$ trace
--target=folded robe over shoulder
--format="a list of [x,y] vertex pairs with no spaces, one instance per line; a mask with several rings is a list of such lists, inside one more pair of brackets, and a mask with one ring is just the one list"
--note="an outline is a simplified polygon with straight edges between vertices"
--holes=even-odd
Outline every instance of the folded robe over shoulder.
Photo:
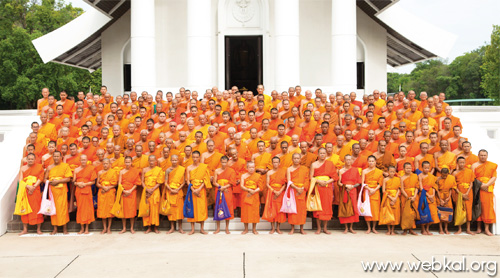
[[[26,192],[27,196],[32,212],[28,214],[21,216],[22,222],[30,225],[34,225],[38,224],[43,223],[44,219],[42,214],[38,214],[40,209],[41,201],[42,196],[41,195],[40,187],[38,186],[31,195]],[[23,177],[27,177],[31,176],[35,177],[39,180],[43,180],[44,176],[44,169],[40,164],[36,164],[31,167],[28,167],[23,173]]]

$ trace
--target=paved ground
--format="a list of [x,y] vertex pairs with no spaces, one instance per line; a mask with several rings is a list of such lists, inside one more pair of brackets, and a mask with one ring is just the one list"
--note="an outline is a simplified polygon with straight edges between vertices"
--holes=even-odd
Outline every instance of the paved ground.
[[442,261],[445,254],[449,260],[461,261],[465,255],[468,265],[474,261],[493,261],[487,266],[493,271],[493,263],[497,265],[500,261],[500,236],[488,237],[483,235],[469,236],[406,236],[366,235],[359,231],[356,235],[344,235],[337,231],[330,235],[315,235],[309,230],[307,235],[270,235],[263,232],[259,235],[242,235],[238,233],[209,235],[151,234],[146,235],[142,233],[118,235],[115,231],[112,235],[68,236],[21,237],[11,232],[0,237],[0,277],[139,277],[155,277],[159,274],[168,277],[337,277],[341,274],[345,277],[399,277],[403,276],[426,277],[487,277],[488,269],[481,273],[422,272],[364,272],[360,261],[404,261],[414,262],[430,260],[433,255]]

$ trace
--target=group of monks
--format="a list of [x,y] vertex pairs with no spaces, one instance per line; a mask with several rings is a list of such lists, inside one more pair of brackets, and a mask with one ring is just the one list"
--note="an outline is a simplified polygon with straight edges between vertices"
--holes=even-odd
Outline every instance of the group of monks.
[[[473,193],[471,189],[475,178],[481,182],[480,200],[482,209],[477,225],[477,234],[482,231],[482,221],[485,234],[491,235],[490,226],[496,219],[493,204],[497,165],[488,161],[488,151],[482,150],[476,155],[471,152],[471,143],[461,136],[462,126],[460,119],[452,115],[452,107],[445,103],[445,93],[431,96],[422,91],[418,100],[414,91],[402,92],[390,96],[377,90],[358,101],[355,93],[324,94],[321,89],[302,92],[301,86],[291,87],[287,91],[264,94],[264,85],[258,85],[256,94],[233,87],[229,90],[207,89],[203,95],[182,88],[175,94],[158,91],[155,96],[145,92],[111,96],[103,85],[99,94],[78,92],[76,100],[63,91],[58,101],[45,87],[37,104],[41,123],[34,122],[24,150],[19,179],[28,185],[17,194],[26,194],[33,212],[21,216],[24,227],[22,234],[27,233],[28,225],[37,225],[38,234],[45,217],[39,213],[42,196],[40,187],[50,186],[57,214],[50,216],[54,235],[62,225],[65,234],[70,212],[76,210],[76,222],[82,225],[80,233],[88,233],[90,223],[101,217],[103,224],[102,233],[110,233],[113,217],[122,218],[122,233],[127,231],[127,218],[131,221],[130,231],[134,233],[134,219],[141,216],[147,232],[159,233],[160,214],[166,215],[170,222],[169,234],[178,229],[181,234],[185,199],[193,202],[193,217],[186,220],[192,224],[190,234],[194,233],[195,223],[201,223],[201,233],[206,234],[202,224],[208,219],[209,207],[217,207],[216,200],[224,198],[231,215],[226,221],[225,233],[229,233],[229,221],[237,215],[245,225],[244,234],[249,231],[248,224],[252,223],[252,232],[257,234],[256,226],[262,218],[272,223],[272,232],[282,233],[279,223],[290,222],[292,235],[297,225],[303,235],[308,210],[316,220],[317,233],[329,233],[327,226],[338,206],[340,224],[345,224],[345,232],[355,233],[352,223],[359,222],[358,197],[368,192],[371,215],[364,218],[368,226],[367,233],[376,233],[377,222],[387,218],[385,207],[389,205],[393,221],[386,223],[389,235],[396,234],[395,227],[411,216],[403,208],[408,201],[416,208],[420,198],[426,198],[432,217],[431,223],[422,225],[422,234],[431,235],[429,224],[439,223],[439,233],[448,233],[448,222],[439,218],[438,207],[453,207],[460,192],[467,207],[467,233],[474,234],[471,230]],[[284,199],[295,198],[296,213],[281,213]],[[316,209],[310,209],[309,199],[317,197]],[[404,228],[404,233],[416,234],[412,226]],[[215,234],[221,230],[219,220]]]

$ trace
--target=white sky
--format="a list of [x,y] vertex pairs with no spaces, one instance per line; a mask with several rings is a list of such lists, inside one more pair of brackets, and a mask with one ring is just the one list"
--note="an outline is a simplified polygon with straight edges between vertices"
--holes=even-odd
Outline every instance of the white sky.
[[[489,42],[493,24],[500,25],[500,0],[401,0],[397,3],[403,8],[433,25],[456,35],[457,39],[448,56],[444,58],[451,62],[456,57],[473,50]],[[391,71],[403,73],[409,73],[414,68],[414,64],[393,69],[388,67]],[[82,0],[69,0],[74,6],[83,8],[85,10],[90,7]]]

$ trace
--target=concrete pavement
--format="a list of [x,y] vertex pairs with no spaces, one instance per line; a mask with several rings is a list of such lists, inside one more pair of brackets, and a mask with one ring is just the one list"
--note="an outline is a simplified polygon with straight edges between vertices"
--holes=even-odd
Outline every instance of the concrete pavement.
[[112,235],[68,236],[21,237],[11,232],[0,237],[0,277],[130,277],[163,275],[170,277],[332,277],[340,275],[347,277],[399,277],[403,276],[428,277],[488,277],[487,271],[475,273],[437,272],[364,272],[360,261],[395,261],[414,262],[430,260],[433,255],[440,259],[445,255],[451,260],[461,260],[464,255],[468,263],[475,261],[493,261],[497,266],[500,261],[500,236],[489,237],[482,235],[471,236],[463,235],[406,236],[366,235],[361,231],[354,235],[333,231],[332,235],[314,235],[312,231],[308,231],[308,235],[270,235],[262,231],[260,235],[241,235],[235,231],[231,234],[206,235],[196,234],[192,236],[178,234],[166,235],[164,231],[160,234],[127,233],[119,236],[116,231]]

